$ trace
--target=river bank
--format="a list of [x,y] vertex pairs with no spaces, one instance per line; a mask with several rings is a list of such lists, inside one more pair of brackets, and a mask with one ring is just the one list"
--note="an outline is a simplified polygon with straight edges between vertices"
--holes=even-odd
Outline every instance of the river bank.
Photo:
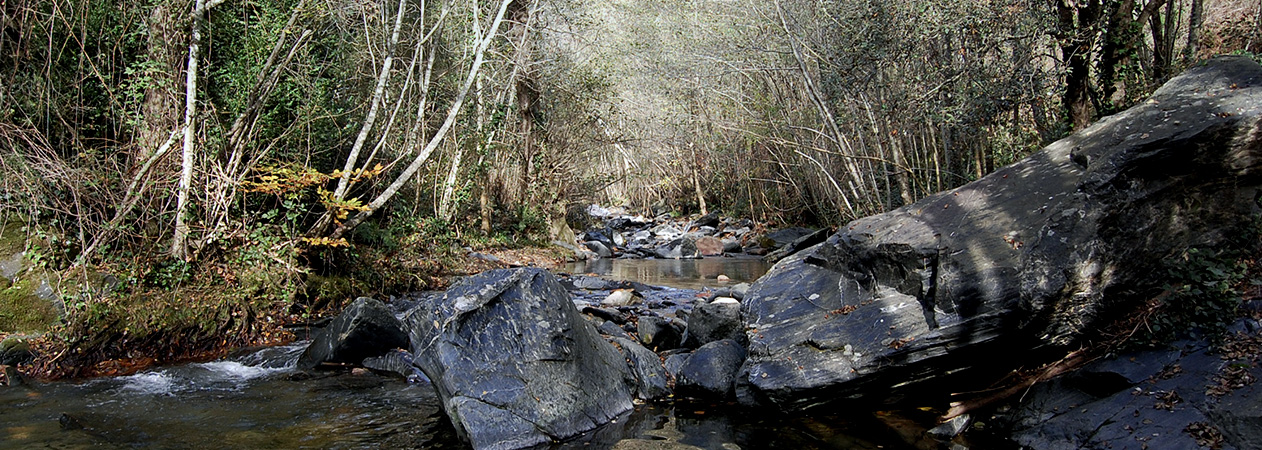
[[[423,227],[404,228],[411,232],[359,238],[354,247],[302,247],[301,241],[260,234],[257,242],[244,242],[196,266],[157,258],[91,268],[69,266],[66,257],[56,257],[59,240],[32,223],[10,219],[0,241],[1,279],[7,284],[0,294],[0,342],[6,342],[0,365],[9,367],[6,372],[41,380],[128,375],[154,366],[215,360],[239,348],[282,345],[308,338],[310,329],[340,312],[354,297],[368,296],[386,299],[416,291],[446,289],[454,279],[498,268],[536,267],[583,273],[605,271],[615,254],[602,258],[587,245],[599,246],[592,236],[613,236],[607,246],[620,258],[661,259],[649,247],[673,245],[674,249],[720,239],[738,243],[736,256],[748,265],[766,268],[757,255],[781,248],[810,231],[799,227],[775,234],[769,225],[729,217],[664,214],[651,219],[636,218],[617,208],[607,209],[592,205],[573,224],[590,228],[576,236],[571,230],[547,240],[454,234]],[[726,267],[733,254],[724,255],[721,247],[705,255],[694,251],[673,260],[675,265]],[[717,281],[721,275],[728,284],[753,281],[747,269],[703,269],[702,277]],[[679,267],[661,274],[676,280],[695,277]],[[624,239],[653,228],[652,238]]]

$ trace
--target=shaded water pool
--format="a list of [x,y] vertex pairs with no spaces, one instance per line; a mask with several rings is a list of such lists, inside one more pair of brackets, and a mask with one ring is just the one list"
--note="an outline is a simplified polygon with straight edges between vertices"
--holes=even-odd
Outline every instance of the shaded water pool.
[[[723,257],[716,258],[671,260],[667,259],[599,259],[569,263],[560,270],[578,274],[595,274],[602,277],[615,280],[633,281],[651,285],[697,290],[727,286],[739,283],[751,283],[770,269],[771,265],[759,258],[745,257],[737,258]],[[719,275],[726,276],[730,281],[719,281]]]

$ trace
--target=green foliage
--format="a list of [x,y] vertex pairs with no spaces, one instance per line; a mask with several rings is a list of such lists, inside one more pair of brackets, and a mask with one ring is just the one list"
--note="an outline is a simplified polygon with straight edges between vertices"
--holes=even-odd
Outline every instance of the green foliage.
[[1257,53],[1251,52],[1244,50],[1236,50],[1232,52],[1233,55],[1237,55],[1246,56],[1252,59],[1262,65],[1262,53]]
[[[1168,283],[1165,288],[1169,294],[1161,300],[1153,304],[1145,322],[1136,329],[1136,334],[1126,343],[1132,347],[1159,346],[1185,336],[1189,333],[1196,333],[1217,340],[1236,317],[1241,300],[1240,292],[1250,268],[1250,261],[1238,251],[1233,251],[1191,248],[1166,263],[1165,268]],[[1254,278],[1247,281],[1252,286],[1262,285],[1262,280]]]

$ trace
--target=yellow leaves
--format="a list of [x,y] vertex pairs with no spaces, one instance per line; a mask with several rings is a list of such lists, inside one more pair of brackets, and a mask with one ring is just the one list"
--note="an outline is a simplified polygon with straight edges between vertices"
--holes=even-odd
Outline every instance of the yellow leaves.
[[247,192],[261,193],[279,195],[292,193],[325,183],[333,178],[309,167],[287,166],[267,166],[257,169],[255,177],[250,180],[246,180],[241,183],[242,188]]
[[301,240],[311,247],[317,247],[321,246],[330,247],[349,247],[350,245],[345,238],[332,239],[327,237],[319,237],[311,238],[305,237]]
[[331,192],[322,189],[320,192],[323,205],[333,213],[336,220],[340,221],[346,219],[351,211],[366,211],[369,209],[359,198],[345,199],[337,199]]
[[373,167],[357,169],[349,171],[336,170],[327,174],[306,166],[289,165],[260,167],[252,178],[241,183],[242,189],[247,192],[269,194],[295,198],[304,190],[315,187],[318,192],[321,204],[331,212],[336,221],[345,220],[351,212],[366,211],[370,208],[357,198],[341,199],[323,187],[330,181],[347,178],[353,183],[367,180],[382,174],[387,169],[379,163]]
[[348,172],[341,170],[335,170],[327,176],[331,179],[334,179],[346,177],[350,178],[351,182],[359,182],[380,175],[385,169],[382,165],[378,163],[371,169],[355,169]]
[[372,169],[361,168],[350,171],[335,170],[331,173],[325,174],[309,167],[289,165],[281,166],[267,166],[257,169],[254,177],[250,180],[243,181],[241,185],[246,192],[262,193],[280,195],[300,191],[315,186],[322,185],[332,180],[349,177],[351,182],[358,182],[370,179],[383,173],[386,169],[380,164],[376,164]]

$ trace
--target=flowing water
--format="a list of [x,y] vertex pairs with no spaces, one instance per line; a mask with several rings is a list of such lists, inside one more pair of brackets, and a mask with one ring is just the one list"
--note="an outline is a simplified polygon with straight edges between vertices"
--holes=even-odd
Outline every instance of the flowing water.
[[[217,361],[159,368],[128,376],[43,384],[35,383],[0,388],[0,449],[156,448],[161,449],[241,448],[256,449],[287,448],[349,449],[370,448],[464,448],[440,409],[439,400],[431,385],[360,371],[309,373],[293,369],[304,343],[248,351]],[[793,417],[740,410],[727,405],[703,405],[676,403],[672,405],[641,405],[618,421],[556,448],[671,449],[887,449],[912,448],[890,420],[879,420],[874,415]],[[714,259],[725,264],[699,262],[614,260],[608,269],[581,269],[656,284],[670,284],[683,288],[722,285],[711,278],[724,273],[735,282],[751,281],[760,274],[757,260]]]

